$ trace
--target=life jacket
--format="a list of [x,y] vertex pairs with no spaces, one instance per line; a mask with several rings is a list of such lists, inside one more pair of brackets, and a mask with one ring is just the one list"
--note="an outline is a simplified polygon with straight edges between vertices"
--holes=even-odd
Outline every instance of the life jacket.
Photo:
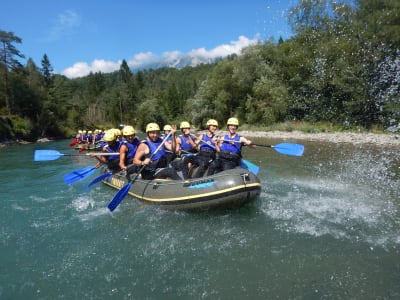
[[128,154],[127,152],[126,159],[128,160],[134,157],[135,154],[139,144],[140,144],[140,141],[136,138],[134,138],[133,143],[131,143],[126,140],[125,140],[121,143],[121,147],[122,145],[126,145],[128,149]]
[[193,149],[193,145],[191,144],[189,140],[192,138],[189,136],[185,136],[181,134],[180,136],[179,134],[179,138],[180,138],[182,143],[181,144],[181,149],[185,151],[189,151]]
[[206,134],[203,134],[202,139],[200,146],[200,152],[204,151],[205,152],[216,152],[216,145],[214,141],[211,139],[214,137],[210,137]]
[[148,156],[151,157],[152,163],[151,165],[158,165],[158,161],[165,156],[165,154],[166,152],[164,144],[155,154],[155,152],[160,145],[163,141],[161,138],[158,138],[156,142],[154,142],[147,140],[148,139],[141,141],[144,143],[149,147],[150,152]]
[[226,134],[223,139],[223,142],[220,148],[221,152],[226,152],[235,153],[239,155],[241,154],[241,150],[240,135],[236,134],[235,137],[231,138],[228,134]]
[[[121,144],[117,140],[114,145],[110,146],[107,142],[107,144],[104,148],[109,152],[112,153],[116,152],[120,153],[119,152]],[[119,154],[118,155],[114,155],[106,156],[106,158],[108,161],[119,160]]]

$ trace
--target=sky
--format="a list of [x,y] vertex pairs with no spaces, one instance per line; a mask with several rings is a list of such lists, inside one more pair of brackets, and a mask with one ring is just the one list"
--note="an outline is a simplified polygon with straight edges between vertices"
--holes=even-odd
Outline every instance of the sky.
[[121,63],[124,58],[132,69],[148,62],[159,59],[169,60],[186,55],[206,57],[210,59],[240,52],[242,48],[273,37],[276,42],[280,36],[285,39],[292,35],[287,20],[288,10],[296,4],[297,0],[150,0],[35,0],[6,0],[1,3],[0,30],[13,33],[22,39],[22,43],[13,45],[27,58],[21,63],[25,64],[28,58],[32,58],[36,65],[41,68],[41,58],[46,54],[55,73],[64,75],[70,78],[85,76],[92,72],[108,73],[119,69]]

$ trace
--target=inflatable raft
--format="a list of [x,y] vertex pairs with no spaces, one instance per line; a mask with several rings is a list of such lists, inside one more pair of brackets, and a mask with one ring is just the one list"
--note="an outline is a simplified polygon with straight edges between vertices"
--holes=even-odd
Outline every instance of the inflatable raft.
[[[218,173],[213,175],[195,179],[181,180],[160,179],[146,180],[138,178],[133,182],[129,190],[128,194],[136,198],[145,204],[159,206],[163,208],[175,210],[208,210],[218,208],[238,208],[254,200],[260,195],[261,189],[261,183],[257,176],[247,169],[237,168]],[[120,189],[126,185],[128,181],[125,174],[117,173],[103,180],[103,183],[116,189]]]

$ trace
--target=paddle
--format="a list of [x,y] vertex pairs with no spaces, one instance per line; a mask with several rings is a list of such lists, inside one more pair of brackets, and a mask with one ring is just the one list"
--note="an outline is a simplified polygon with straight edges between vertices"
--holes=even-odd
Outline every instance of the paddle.
[[104,173],[94,179],[89,183],[87,187],[88,187],[88,188],[97,183],[101,181],[106,178],[110,177],[113,174],[110,172],[106,172],[108,173]]
[[291,156],[302,156],[304,152],[304,146],[300,144],[290,143],[281,143],[276,145],[256,144],[252,143],[252,145],[253,145],[261,147],[265,147],[272,148],[278,152],[278,153]]
[[[266,147],[275,149],[278,152],[285,155],[296,156],[302,156],[304,152],[304,146],[300,144],[290,143],[281,143],[276,145],[260,144],[251,143],[250,145],[242,144],[245,146],[249,146],[253,145],[261,147]],[[232,143],[240,143],[237,141],[221,139],[220,140],[220,141]]]
[[240,163],[240,167],[247,169],[256,175],[258,175],[259,169],[260,169],[259,166],[256,165],[247,160],[243,159],[241,159]]
[[95,172],[96,167],[94,166],[89,166],[82,169],[74,171],[64,176],[64,180],[67,185],[69,185],[75,182],[83,179],[91,175]]
[[71,147],[72,147],[79,143],[79,140],[78,139],[74,139],[69,145]]
[[100,152],[95,153],[97,152],[82,154],[64,154],[59,152],[55,150],[35,150],[34,155],[34,161],[44,161],[55,160],[62,156],[102,156],[119,155],[119,153],[118,152],[114,153]]
[[[108,205],[108,207],[111,212],[115,210],[116,208],[121,202],[124,199],[132,185],[139,175],[143,170],[146,166],[147,165],[143,165],[136,174],[133,179],[132,179],[124,186],[119,190],[113,198]],[[162,143],[157,147],[155,151],[151,154],[150,159],[158,152],[165,143],[170,135],[173,133],[169,132],[167,136],[163,139]]]

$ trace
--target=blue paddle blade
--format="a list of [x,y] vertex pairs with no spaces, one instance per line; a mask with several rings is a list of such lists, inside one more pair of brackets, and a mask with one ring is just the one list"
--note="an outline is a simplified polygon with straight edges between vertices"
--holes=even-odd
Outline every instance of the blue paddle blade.
[[95,167],[91,166],[88,166],[88,167],[72,172],[64,176],[64,180],[67,185],[71,184],[75,182],[83,179],[91,175],[95,172]]
[[102,174],[101,175],[97,177],[89,183],[87,187],[88,187],[88,188],[97,183],[111,176],[113,174],[110,172]]
[[298,156],[302,156],[304,152],[304,146],[300,144],[288,143],[281,143],[271,147],[273,148],[278,152],[285,155]]
[[35,150],[34,155],[34,161],[44,161],[55,160],[64,155],[64,154],[61,153],[55,150]]
[[115,210],[115,209],[125,197],[129,191],[129,190],[131,187],[132,183],[130,182],[120,189],[108,205],[108,207],[111,212]]
[[242,159],[240,163],[240,167],[247,169],[256,175],[258,175],[259,170],[259,166],[256,165],[246,160]]

